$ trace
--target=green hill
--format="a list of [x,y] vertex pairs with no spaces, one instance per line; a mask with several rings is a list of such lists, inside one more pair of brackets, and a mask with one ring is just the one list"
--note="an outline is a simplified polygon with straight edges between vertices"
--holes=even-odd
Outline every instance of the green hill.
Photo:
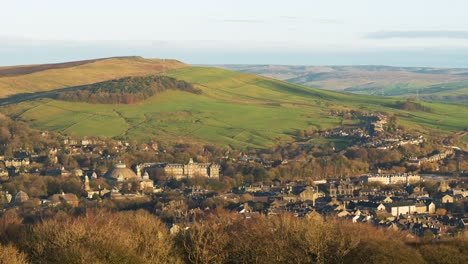
[[364,112],[384,112],[395,114],[405,127],[418,130],[426,133],[435,132],[446,134],[462,130],[468,127],[468,107],[437,103],[418,102],[413,104],[406,104],[400,99],[338,93],[315,89],[254,75],[215,68],[201,67],[185,67],[163,73],[163,75],[190,83],[196,88],[200,90],[199,94],[178,90],[166,90],[145,100],[132,104],[102,104],[66,101],[48,98],[42,98],[10,105],[0,108],[1,112],[19,120],[23,120],[35,128],[85,136],[99,136],[131,138],[143,141],[153,139],[168,142],[188,142],[211,143],[239,148],[252,147],[264,147],[291,141],[300,129],[320,129],[338,127],[342,125],[344,121],[340,116],[330,114],[332,111],[349,110],[358,110]]

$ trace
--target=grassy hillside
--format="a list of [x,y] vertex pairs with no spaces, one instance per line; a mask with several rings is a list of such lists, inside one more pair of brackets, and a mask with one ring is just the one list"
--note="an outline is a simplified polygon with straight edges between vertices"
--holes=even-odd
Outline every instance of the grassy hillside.
[[367,66],[295,66],[273,65],[221,65],[221,67],[238,71],[253,73],[294,83],[327,90],[342,91],[360,94],[409,97],[418,98],[422,100],[452,102],[463,103],[468,102],[468,69],[456,69],[409,67]]
[[[63,88],[94,83],[130,76],[141,76],[153,73],[185,67],[187,65],[175,60],[147,59],[139,57],[123,57],[119,58],[113,58],[90,61],[85,61],[85,63],[68,63],[53,65],[46,65],[7,67],[0,67],[0,98],[23,93],[30,93],[42,91],[46,91]],[[5,75],[1,75],[2,71]]]
[[91,104],[80,102],[69,102],[44,98],[3,107],[0,111],[13,117],[27,122],[37,128],[84,136],[89,135],[97,135],[111,137],[127,137],[142,140],[153,138],[169,142],[182,142],[187,141],[204,143],[209,142],[225,146],[229,145],[237,148],[252,147],[263,147],[292,140],[298,129],[320,129],[340,126],[343,120],[339,117],[330,115],[330,110],[359,109],[366,111],[380,111],[398,114],[402,125],[423,131],[433,130],[443,133],[450,133],[464,129],[468,126],[466,118],[468,111],[467,107],[421,102],[421,109],[430,109],[430,111],[417,110],[413,111],[400,109],[398,99],[336,93],[315,89],[249,74],[224,70],[218,68],[186,67],[164,73],[167,75],[194,84],[202,93],[196,94],[180,91],[169,90],[136,104]]
[[15,76],[30,74],[36,72],[48,70],[53,69],[59,69],[72,67],[86,64],[95,62],[101,60],[105,59],[95,59],[93,60],[86,60],[70,62],[60,63],[48,64],[28,65],[12,66],[0,67],[0,77]]

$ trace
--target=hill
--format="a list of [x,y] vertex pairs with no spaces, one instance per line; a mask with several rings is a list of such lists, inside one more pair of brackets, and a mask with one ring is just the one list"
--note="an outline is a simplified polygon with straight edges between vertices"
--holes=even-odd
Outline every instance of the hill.
[[296,66],[274,65],[219,65],[219,67],[232,70],[257,74],[294,83],[327,90],[341,91],[359,94],[410,97],[428,101],[438,101],[462,103],[468,102],[468,69],[427,68],[421,67],[400,67],[378,66]]
[[190,83],[201,92],[193,93],[177,90],[167,90],[135,104],[93,104],[85,102],[72,102],[48,98],[39,98],[0,108],[0,112],[26,122],[35,128],[83,136],[103,136],[121,138],[130,138],[143,141],[153,139],[166,142],[189,142],[210,143],[237,148],[256,147],[265,147],[292,141],[299,130],[314,130],[337,127],[347,124],[356,123],[360,120],[345,120],[332,112],[351,110],[366,112],[384,112],[397,116],[402,126],[427,133],[436,132],[446,134],[462,130],[468,127],[466,119],[468,109],[464,106],[460,106],[436,103],[418,102],[414,104],[404,104],[400,99],[338,93],[315,89],[255,75],[207,67],[184,67],[166,72],[162,75]]
[[48,64],[30,65],[10,66],[4,67],[0,67],[0,77],[16,76],[34,73],[35,72],[43,71],[51,69],[59,69],[72,67],[86,64],[95,62],[104,59],[95,59],[91,60],[86,60],[70,62],[60,63]]
[[25,93],[30,93],[41,92],[70,87],[90,84],[130,76],[144,76],[150,74],[180,68],[188,66],[176,60],[152,59],[146,59],[139,57],[117,57],[111,58],[65,63],[41,65],[37,65],[6,67],[0,67],[0,98],[4,98],[10,96]]

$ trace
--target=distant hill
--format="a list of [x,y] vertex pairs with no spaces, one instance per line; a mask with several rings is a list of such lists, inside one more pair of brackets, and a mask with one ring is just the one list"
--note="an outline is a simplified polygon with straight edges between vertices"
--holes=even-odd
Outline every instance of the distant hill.
[[[29,124],[34,128],[84,136],[101,136],[121,138],[130,138],[142,141],[153,139],[169,143],[183,142],[202,143],[210,143],[237,148],[258,147],[266,147],[293,141],[300,130],[312,130],[332,128],[360,123],[359,120],[345,120],[343,116],[332,114],[349,110],[365,112],[383,112],[395,115],[402,126],[428,134],[433,132],[448,134],[467,128],[468,107],[464,106],[423,102],[406,103],[401,99],[379,97],[341,93],[316,89],[256,75],[209,67],[194,67],[173,61],[175,69],[157,74],[179,80],[189,84],[201,92],[193,93],[170,89],[143,99],[134,104],[100,104],[82,100],[74,102],[49,98],[64,91],[60,90],[38,93],[25,97],[28,101],[5,100],[5,106],[0,108],[0,112]],[[98,76],[122,75],[118,69],[133,69],[140,77],[148,72],[151,64],[156,69],[162,70],[161,61],[138,59],[112,59],[93,62],[78,67],[93,66],[89,73]],[[56,71],[56,79],[43,79],[36,76],[38,82],[43,84],[37,86],[37,90],[46,90],[51,81],[51,86],[63,88],[68,85],[59,86],[60,76],[66,73],[68,83],[80,83],[82,74],[73,75],[69,68],[43,71]],[[114,92],[127,91],[119,76],[115,81],[104,82],[104,87],[108,87]],[[30,79],[30,75],[16,76],[18,83],[23,83]],[[100,87],[97,83],[88,87]],[[134,70],[140,66],[141,71]],[[133,72],[127,70],[126,75]]]
[[428,101],[438,101],[462,103],[468,103],[468,69],[429,68],[419,67],[362,66],[296,66],[274,65],[217,65],[223,68],[243,72],[252,73],[289,82],[327,90],[340,91],[361,94],[384,96],[397,96],[415,98]]
[[41,92],[64,88],[90,84],[130,76],[144,76],[150,74],[186,67],[187,65],[176,60],[154,59],[145,59],[141,57],[118,57],[112,58],[54,64],[36,65],[18,66],[0,67],[0,98],[19,94]]

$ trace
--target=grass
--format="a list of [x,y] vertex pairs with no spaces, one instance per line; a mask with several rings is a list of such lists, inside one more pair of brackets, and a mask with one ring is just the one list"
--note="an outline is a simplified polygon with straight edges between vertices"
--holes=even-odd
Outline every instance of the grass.
[[[310,128],[321,129],[337,127],[344,121],[340,118],[330,115],[330,110],[360,109],[364,111],[378,111],[396,114],[402,124],[408,128],[426,132],[430,130],[442,133],[452,133],[468,127],[467,121],[468,109],[464,106],[421,102],[425,107],[430,108],[432,112],[415,111],[411,112],[393,108],[400,99],[345,94],[319,90],[253,75],[213,68],[197,67],[183,67],[163,74],[190,82],[203,91],[200,95],[179,91],[166,91],[137,104],[129,105],[90,104],[44,99],[25,102],[0,109],[4,113],[29,123],[35,128],[85,136],[127,137],[143,141],[154,139],[170,142],[188,142],[210,143],[238,148],[255,147],[264,147],[291,141],[297,130]],[[336,146],[340,148],[345,143],[336,141]]]
[[464,149],[466,149],[468,146],[468,133],[466,134],[462,137],[458,143],[458,146]]
[[34,72],[34,73],[16,76],[0,77],[0,97],[5,97],[20,93],[30,93],[42,91],[47,91],[62,88],[89,84],[129,76],[140,76],[178,68],[187,66],[180,62],[173,60],[145,59],[138,57],[124,57],[122,58],[114,58],[99,60],[94,62],[72,67]]

